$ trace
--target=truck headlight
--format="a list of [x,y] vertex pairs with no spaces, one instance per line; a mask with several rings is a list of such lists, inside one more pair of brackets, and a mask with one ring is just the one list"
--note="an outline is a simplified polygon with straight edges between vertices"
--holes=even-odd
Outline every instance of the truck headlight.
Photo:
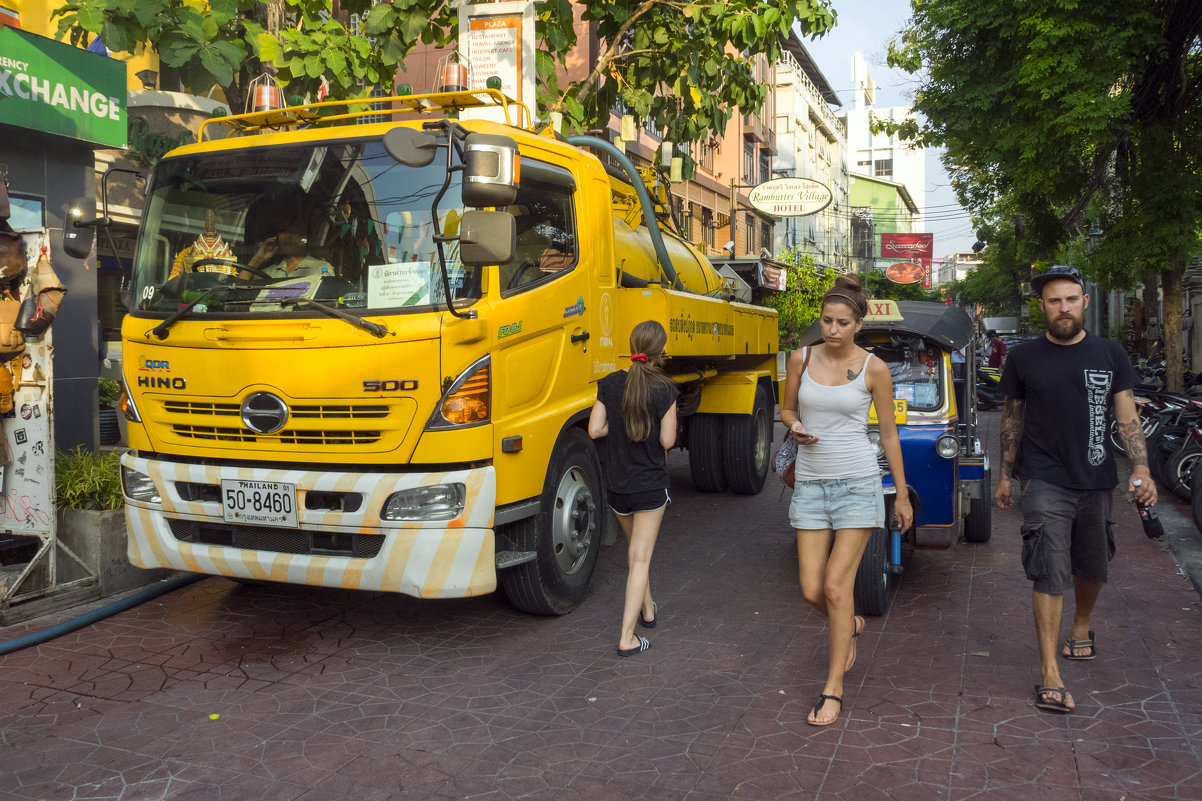
[[381,519],[390,521],[411,520],[431,521],[438,520],[450,520],[458,517],[463,511],[466,493],[465,485],[460,483],[417,487],[392,493],[385,501],[381,513]]
[[161,499],[157,487],[151,478],[146,474],[123,465],[121,475],[124,494],[132,500],[150,503],[160,503]]
[[879,430],[875,429],[869,429],[867,433],[868,439],[874,451],[875,456],[878,460],[885,455],[882,444]]
[[490,373],[490,357],[486,356],[469,367],[448,389],[439,402],[426,427],[427,430],[443,430],[481,424],[490,421],[491,382]]
[[947,459],[953,458],[960,452],[960,444],[958,439],[952,434],[943,434],[936,440],[935,447],[937,454],[941,457]]

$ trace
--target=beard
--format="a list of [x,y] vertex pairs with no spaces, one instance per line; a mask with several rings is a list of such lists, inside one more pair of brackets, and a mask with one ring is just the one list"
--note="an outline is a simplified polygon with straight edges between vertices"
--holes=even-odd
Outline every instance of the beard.
[[1070,314],[1061,316],[1053,320],[1048,320],[1046,326],[1048,332],[1053,339],[1064,341],[1070,340],[1077,336],[1084,328],[1084,315],[1074,316]]

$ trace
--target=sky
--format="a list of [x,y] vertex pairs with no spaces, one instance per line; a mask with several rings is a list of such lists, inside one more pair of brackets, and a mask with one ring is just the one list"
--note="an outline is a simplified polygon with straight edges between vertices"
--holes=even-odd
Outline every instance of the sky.
[[[852,99],[851,70],[852,54],[858,50],[864,57],[877,88],[876,107],[911,106],[916,79],[900,70],[890,70],[886,65],[886,47],[892,36],[902,29],[911,14],[908,0],[831,0],[837,16],[837,27],[820,39],[803,39],[805,46],[846,108],[850,108]],[[934,253],[936,257],[970,249],[976,238],[967,212],[959,206],[939,158],[940,151],[932,149],[927,151],[925,198],[927,217],[926,232],[934,233]]]

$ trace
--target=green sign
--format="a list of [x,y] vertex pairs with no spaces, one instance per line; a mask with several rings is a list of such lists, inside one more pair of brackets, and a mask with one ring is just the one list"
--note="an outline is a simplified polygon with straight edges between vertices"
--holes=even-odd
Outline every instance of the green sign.
[[108,147],[125,147],[127,125],[126,114],[127,96],[125,63],[10,27],[0,25],[0,121],[7,124],[72,138]]

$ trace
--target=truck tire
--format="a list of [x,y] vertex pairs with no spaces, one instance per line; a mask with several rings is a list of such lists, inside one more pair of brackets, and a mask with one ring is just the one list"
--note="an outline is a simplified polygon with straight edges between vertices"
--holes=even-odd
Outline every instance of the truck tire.
[[856,607],[862,614],[870,616],[881,616],[887,612],[892,598],[893,576],[888,560],[889,532],[883,528],[877,528],[872,531],[858,568],[854,585],[854,599]]
[[769,399],[762,385],[758,385],[755,392],[752,413],[747,415],[727,415],[724,421],[725,474],[730,488],[736,494],[755,495],[762,490],[768,473],[772,441],[772,423]]
[[727,479],[724,461],[724,421],[720,415],[712,414],[694,414],[690,420],[688,438],[689,464],[691,476],[696,489],[702,492],[724,492],[727,487]]
[[982,498],[970,499],[969,512],[965,521],[964,530],[965,539],[971,543],[984,543],[989,541],[991,537],[992,493],[991,473],[987,468],[984,473]]
[[585,432],[574,427],[563,434],[554,451],[540,500],[540,511],[534,516],[509,525],[499,532],[517,551],[535,551],[536,559],[503,570],[500,577],[504,592],[514,606],[527,613],[543,615],[563,615],[578,606],[586,596],[600,547],[605,509],[599,460],[594,445]]

